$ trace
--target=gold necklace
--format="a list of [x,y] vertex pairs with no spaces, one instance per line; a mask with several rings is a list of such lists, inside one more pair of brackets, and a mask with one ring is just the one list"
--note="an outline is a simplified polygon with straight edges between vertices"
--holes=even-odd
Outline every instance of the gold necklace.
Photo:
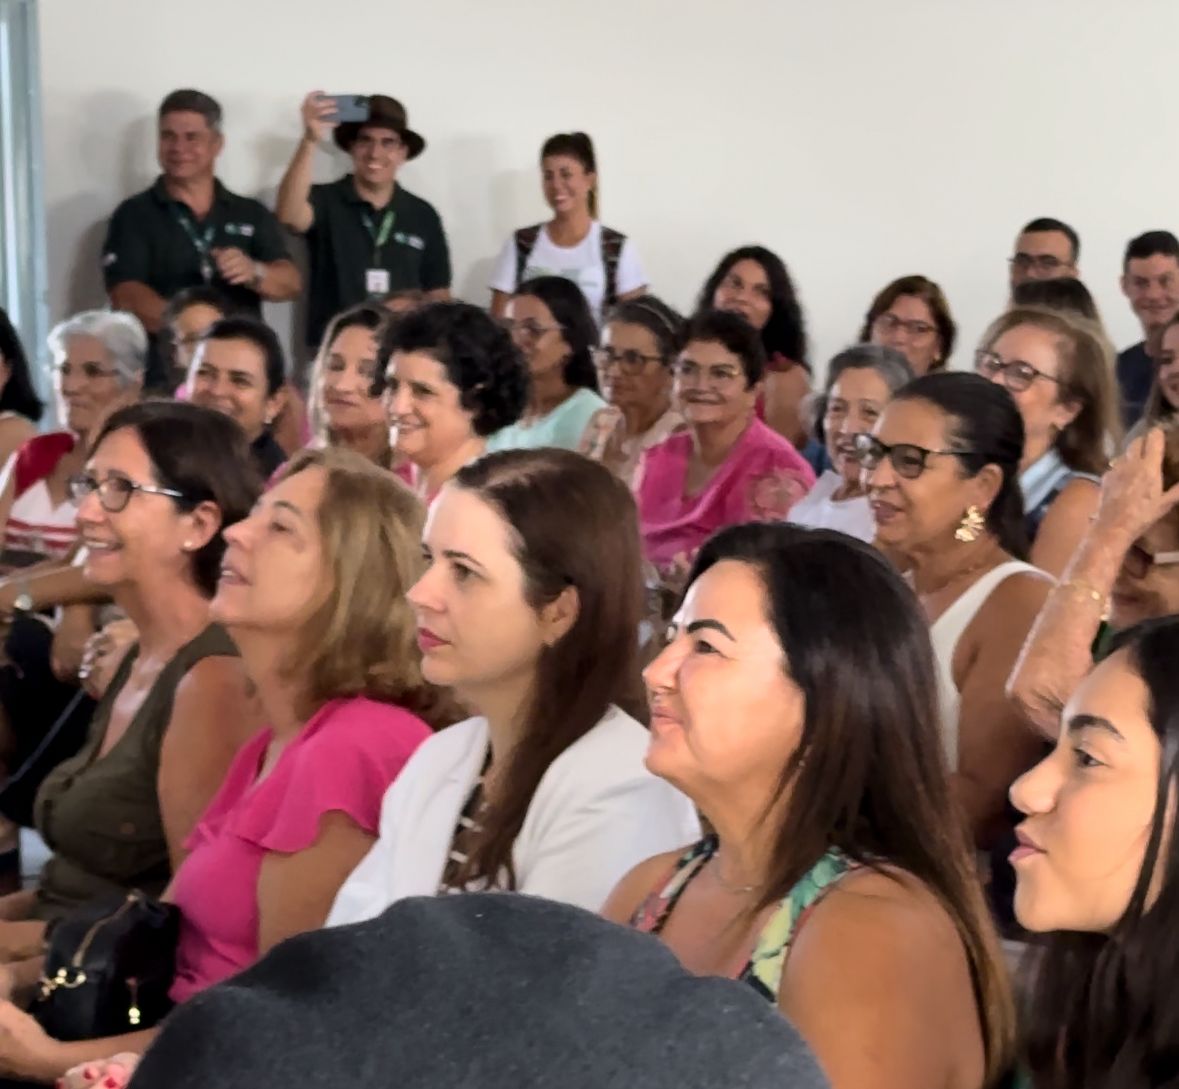
[[713,856],[714,867],[713,868],[714,875],[718,883],[725,891],[735,895],[746,895],[755,891],[759,887],[756,885],[734,885],[729,883],[724,877],[721,871],[719,852]]
[[914,577],[914,590],[921,596],[927,596],[937,593],[958,582],[976,573],[989,566],[997,565],[1000,558],[992,554],[952,574],[935,585],[918,589]]

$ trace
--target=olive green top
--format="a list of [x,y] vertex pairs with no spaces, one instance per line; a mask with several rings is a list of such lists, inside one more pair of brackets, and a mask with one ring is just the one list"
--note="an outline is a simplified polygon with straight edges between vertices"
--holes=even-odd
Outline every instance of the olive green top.
[[38,919],[53,920],[94,899],[117,896],[133,888],[154,896],[164,891],[172,872],[157,790],[162,742],[172,715],[175,692],[180,682],[194,665],[206,657],[239,655],[225,630],[212,624],[177,652],[160,672],[123,735],[106,754],[98,758],[114,704],[127,681],[139,650],[138,644],[128,652],[93,715],[86,744],[78,754],[57,767],[43,782],[34,805],[34,824],[54,854],[43,871],[33,914]]

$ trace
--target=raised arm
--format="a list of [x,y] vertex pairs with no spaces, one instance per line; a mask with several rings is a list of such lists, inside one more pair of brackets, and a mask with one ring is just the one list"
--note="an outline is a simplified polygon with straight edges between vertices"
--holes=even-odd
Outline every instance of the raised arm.
[[1007,684],[1009,694],[1029,722],[1047,739],[1056,738],[1061,710],[1092,664],[1092,645],[1100,629],[1108,601],[1129,547],[1179,502],[1179,484],[1165,492],[1161,475],[1166,436],[1157,428],[1132,442],[1104,477],[1097,511],[1089,530],[1035,622]]
[[334,104],[326,98],[323,91],[317,90],[309,93],[302,102],[301,113],[304,131],[278,190],[276,208],[277,219],[286,227],[300,234],[306,233],[314,224],[314,210],[310,202],[314,158],[317,146],[324,141],[335,125],[329,119],[334,111]]

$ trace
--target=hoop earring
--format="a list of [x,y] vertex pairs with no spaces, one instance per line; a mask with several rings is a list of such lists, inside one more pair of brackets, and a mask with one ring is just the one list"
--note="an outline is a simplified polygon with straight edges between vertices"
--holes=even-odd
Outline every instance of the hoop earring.
[[978,540],[985,526],[985,517],[976,505],[971,505],[964,514],[954,534],[955,540],[964,543],[972,543]]

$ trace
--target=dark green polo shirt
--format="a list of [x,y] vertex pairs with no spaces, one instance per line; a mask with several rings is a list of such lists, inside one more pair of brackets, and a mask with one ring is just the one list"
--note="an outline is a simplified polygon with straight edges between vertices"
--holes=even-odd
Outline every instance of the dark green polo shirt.
[[[366,269],[385,269],[388,273],[388,290],[417,289],[427,291],[450,287],[451,279],[450,257],[441,219],[432,205],[397,185],[388,206],[376,210],[357,193],[350,174],[332,183],[313,186],[309,197],[315,219],[307,235],[310,263],[310,285],[308,299],[307,344],[316,348],[330,319],[341,310],[367,299]],[[394,217],[383,245],[376,247],[387,211]]]
[[[142,281],[167,300],[181,290],[203,283],[201,254],[181,220],[189,223],[193,233],[202,243],[208,235],[210,247],[238,248],[255,260],[266,263],[290,258],[283,232],[275,216],[258,201],[232,193],[216,180],[213,206],[204,220],[197,221],[188,206],[169,197],[161,176],[152,187],[120,203],[110,221],[103,251],[104,278],[108,290],[125,281]],[[213,263],[211,282],[241,308],[254,313],[260,313],[260,295],[249,287],[228,285],[219,280]]]

